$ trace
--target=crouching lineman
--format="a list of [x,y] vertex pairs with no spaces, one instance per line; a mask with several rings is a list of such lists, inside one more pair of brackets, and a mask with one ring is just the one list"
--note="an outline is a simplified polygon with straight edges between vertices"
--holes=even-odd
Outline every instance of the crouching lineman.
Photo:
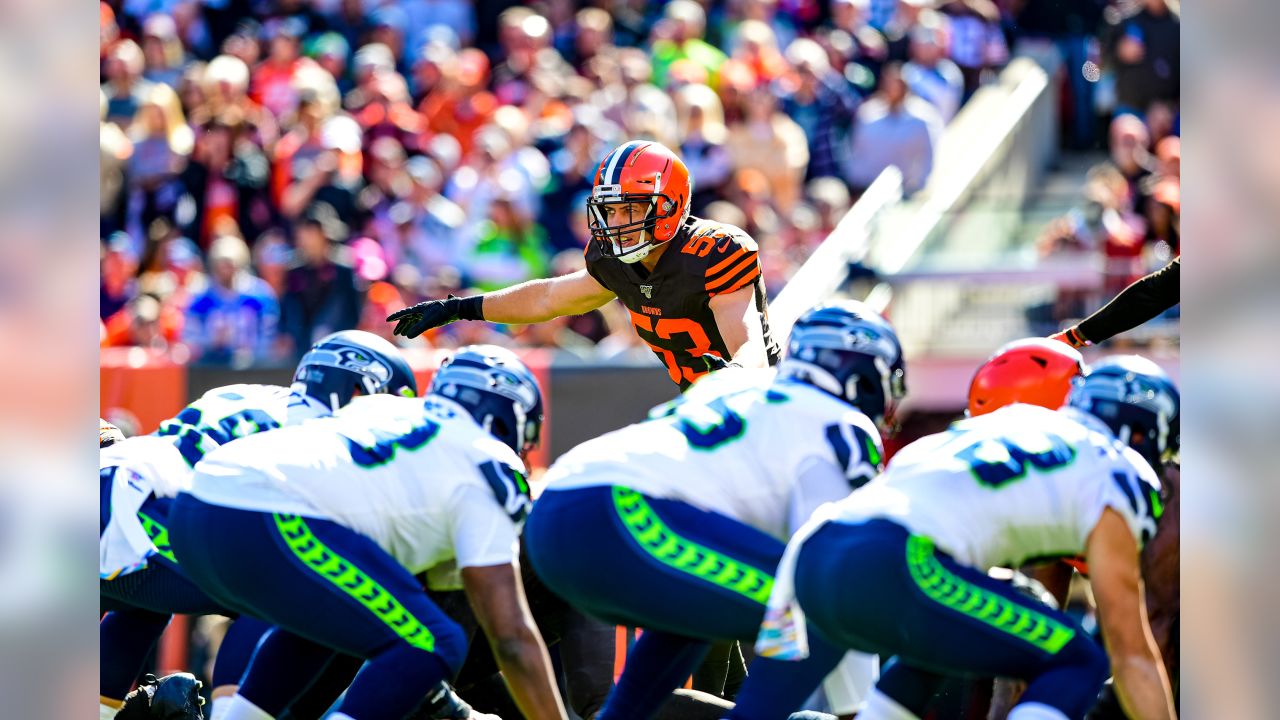
[[904,720],[925,716],[928,700],[945,675],[998,676],[1025,679],[1029,684],[1009,720],[1082,719],[1109,675],[1108,656],[1071,617],[1026,598],[985,574],[993,566],[1014,567],[1029,559],[1084,555],[1090,568],[1093,592],[1119,695],[1130,716],[1151,719],[1175,717],[1169,682],[1153,642],[1142,599],[1139,547],[1153,536],[1162,508],[1158,481],[1152,466],[1177,440],[1170,427],[1178,412],[1178,392],[1157,366],[1141,358],[1130,358],[1095,370],[1077,381],[1061,411],[1020,403],[955,423],[948,431],[921,439],[898,452],[884,474],[844,500],[819,510],[787,548],[757,651],[771,657],[804,658],[805,624],[844,647],[896,656],[883,673],[861,719]]
[[[888,323],[860,303],[840,302],[814,308],[797,321],[779,371],[727,369],[697,383],[679,399],[656,409],[650,420],[601,436],[568,452],[548,471],[548,485],[532,512],[524,543],[533,569],[543,582],[573,605],[608,622],[644,628],[599,719],[649,718],[700,662],[711,642],[755,638],[786,540],[820,504],[843,497],[879,472],[883,448],[877,428],[906,389],[899,341]],[[809,661],[799,665],[756,659],[730,717],[779,719],[800,708],[815,686],[840,660],[844,652],[816,641]],[[848,704],[855,706],[874,680],[875,658],[852,658]]]
[[427,692],[457,671],[467,651],[464,632],[431,601],[414,575],[456,560],[467,595],[522,713],[533,720],[566,717],[543,642],[528,612],[516,565],[516,539],[530,504],[521,455],[537,444],[542,417],[541,393],[530,371],[510,352],[486,345],[460,349],[437,373],[426,398],[360,397],[334,416],[248,438],[214,450],[198,465],[190,490],[179,495],[173,506],[172,544],[179,561],[201,588],[233,609],[269,621],[275,626],[260,643],[226,720],[270,720],[273,696],[305,687],[328,656],[340,652],[368,660],[332,717],[344,720],[399,720],[414,709]]
[[[389,393],[416,396],[416,383],[408,365],[393,344],[370,333],[352,330],[331,334],[312,347],[298,365],[292,387],[238,384],[211,390],[160,426],[156,434],[114,441],[100,453],[100,588],[103,609],[109,611],[100,623],[101,717],[112,718],[138,674],[173,613],[234,614],[192,584],[176,561],[169,543],[169,512],[173,497],[190,483],[193,467],[207,451],[244,436],[330,414],[358,394]],[[235,685],[266,625],[249,619],[236,620],[221,646],[213,675],[215,719]]]

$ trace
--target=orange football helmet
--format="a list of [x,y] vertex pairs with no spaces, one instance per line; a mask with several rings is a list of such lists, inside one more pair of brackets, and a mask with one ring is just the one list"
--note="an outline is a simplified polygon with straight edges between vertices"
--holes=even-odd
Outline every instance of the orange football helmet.
[[100,418],[100,448],[104,448],[124,440],[125,436],[116,426],[104,419]]
[[[689,215],[691,183],[687,167],[671,150],[659,143],[651,141],[631,141],[616,148],[603,159],[595,173],[593,190],[588,202],[588,220],[593,240],[599,242],[602,254],[630,264],[644,259],[655,246],[673,239]],[[626,247],[622,245],[624,236],[641,232],[639,243]],[[644,214],[633,214],[634,203],[644,203]]]
[[1085,373],[1083,357],[1078,351],[1063,343],[1045,338],[1028,338],[1011,342],[997,350],[977,371],[971,383],[968,396],[968,412],[970,416],[982,415],[1013,403],[1027,403],[1056,410],[1064,405],[1072,383],[1072,379]]

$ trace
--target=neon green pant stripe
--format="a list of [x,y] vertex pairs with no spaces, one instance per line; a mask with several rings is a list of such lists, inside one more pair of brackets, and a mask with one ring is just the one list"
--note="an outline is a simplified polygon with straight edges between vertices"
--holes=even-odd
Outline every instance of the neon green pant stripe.
[[616,511],[631,535],[650,555],[666,565],[741,595],[762,605],[767,601],[773,586],[773,578],[771,574],[679,536],[665,524],[640,493],[627,488],[616,486],[611,490]]
[[158,554],[177,565],[177,561],[172,551],[167,528],[140,510],[137,515],[142,524],[144,531],[157,549]]
[[1077,631],[1051,617],[1019,604],[999,594],[968,582],[948,570],[935,556],[933,542],[927,537],[912,535],[908,540],[906,553],[908,566],[913,580],[926,596],[938,603],[1026,642],[1050,654],[1055,654],[1073,639]]
[[274,517],[279,532],[296,557],[318,574],[358,601],[410,645],[429,652],[434,652],[435,638],[427,627],[409,612],[392,594],[350,562],[334,552],[315,536],[302,517],[276,513]]

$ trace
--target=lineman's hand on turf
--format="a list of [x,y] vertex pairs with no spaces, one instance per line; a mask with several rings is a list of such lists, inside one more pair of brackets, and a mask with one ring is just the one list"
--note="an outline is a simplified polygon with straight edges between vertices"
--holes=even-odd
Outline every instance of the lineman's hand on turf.
[[427,330],[448,324],[459,319],[459,312],[462,299],[451,294],[444,300],[426,301],[393,313],[387,317],[387,322],[397,322],[392,334],[411,338],[415,338]]

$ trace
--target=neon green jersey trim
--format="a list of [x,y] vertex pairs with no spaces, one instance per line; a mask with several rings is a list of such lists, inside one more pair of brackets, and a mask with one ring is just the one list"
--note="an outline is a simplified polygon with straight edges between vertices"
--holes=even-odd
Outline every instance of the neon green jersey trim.
[[928,537],[913,535],[907,541],[906,559],[912,578],[926,596],[938,603],[1026,642],[1049,654],[1056,654],[1073,639],[1076,633],[1074,629],[1049,616],[1018,604],[999,594],[968,582],[953,573],[940,563],[935,555],[933,542]]
[[156,547],[159,555],[176,564],[178,563],[172,551],[167,528],[140,510],[137,515],[147,536]]
[[315,536],[301,516],[275,513],[274,518],[278,529],[285,542],[299,559],[318,574],[357,600],[398,635],[412,646],[433,653],[435,638],[427,627],[409,612],[392,594],[350,562],[333,551]]
[[654,558],[668,566],[738,594],[762,605],[768,600],[773,586],[773,577],[768,573],[681,537],[667,526],[639,492],[623,487],[613,486],[612,495],[616,511],[633,538]]

